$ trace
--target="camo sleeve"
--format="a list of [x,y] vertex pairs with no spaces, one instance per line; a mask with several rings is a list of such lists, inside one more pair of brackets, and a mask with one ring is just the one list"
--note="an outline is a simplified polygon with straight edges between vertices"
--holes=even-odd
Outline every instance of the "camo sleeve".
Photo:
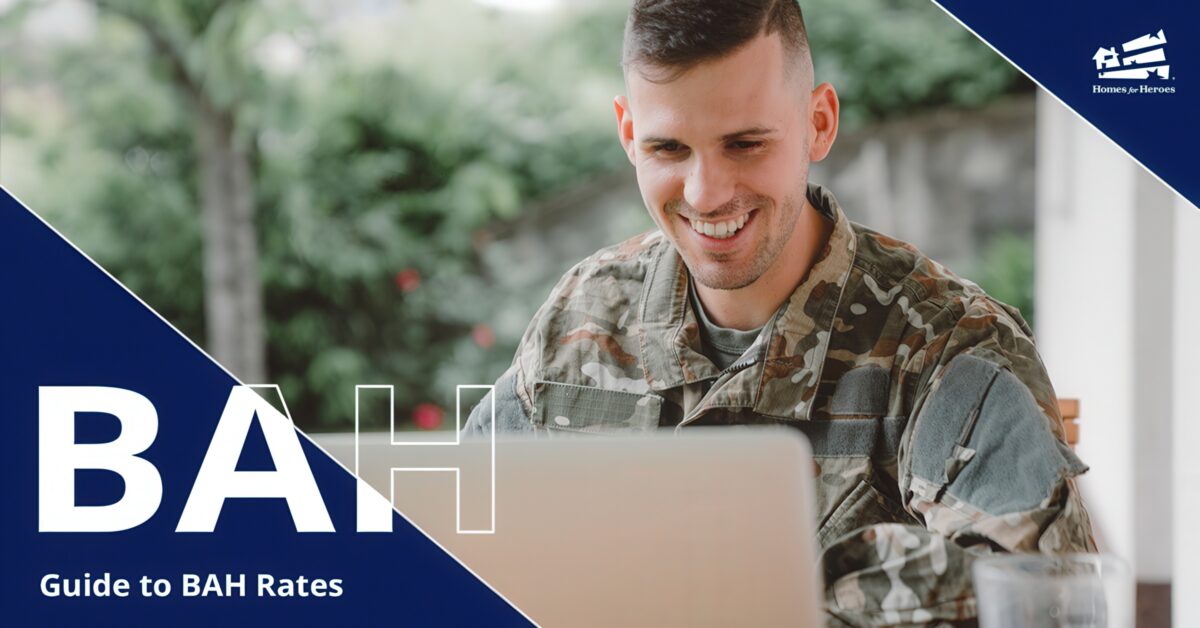
[[905,509],[924,525],[880,524],[857,529],[827,546],[823,555],[830,624],[869,625],[971,623],[977,613],[970,566],[977,557],[996,552],[1034,552],[1057,553],[1095,551],[1090,522],[1072,478],[1087,469],[1063,441],[1061,421],[1052,387],[1031,340],[1031,332],[1018,313],[986,297],[974,297],[957,310],[965,313],[927,346],[937,350],[928,359],[926,380],[917,393],[913,412],[902,439],[898,462],[899,486]]
[[466,436],[474,438],[490,435],[493,420],[495,421],[495,433],[531,433],[533,429],[517,396],[515,368],[511,368],[497,380],[493,388],[472,410],[461,432]]

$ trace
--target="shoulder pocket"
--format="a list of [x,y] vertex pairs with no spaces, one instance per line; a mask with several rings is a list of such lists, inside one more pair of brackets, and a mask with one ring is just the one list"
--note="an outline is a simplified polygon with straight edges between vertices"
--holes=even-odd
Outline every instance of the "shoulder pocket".
[[562,383],[539,381],[533,386],[533,423],[539,427],[552,431],[591,433],[627,434],[650,432],[658,428],[663,398],[653,394],[638,394]]
[[999,515],[1030,510],[1043,506],[1063,481],[1086,470],[1086,466],[1050,432],[1046,418],[1026,386],[1011,372],[979,357],[961,354],[950,362],[940,384],[915,422],[911,456],[911,489],[923,499],[940,502],[942,493],[987,514]]

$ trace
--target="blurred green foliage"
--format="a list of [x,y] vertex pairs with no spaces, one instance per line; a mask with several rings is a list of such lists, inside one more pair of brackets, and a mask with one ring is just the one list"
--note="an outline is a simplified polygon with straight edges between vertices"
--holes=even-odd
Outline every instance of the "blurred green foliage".
[[1009,91],[1033,89],[1033,85],[1001,58],[932,3],[914,0],[802,0],[818,80],[835,84],[843,109],[843,123],[851,128],[882,118],[941,106],[978,107]]
[[[303,14],[305,5],[273,2],[225,4],[190,0],[169,6],[177,25],[206,33],[188,49],[189,62],[203,69],[207,88],[238,111],[239,129],[252,148],[271,380],[280,384],[298,423],[306,429],[344,429],[354,421],[354,384],[395,384],[398,425],[424,402],[453,407],[453,382],[492,382],[508,365],[518,337],[491,329],[497,269],[482,267],[479,256],[494,228],[515,219],[531,202],[628,164],[612,136],[611,97],[622,90],[619,62],[625,2],[581,2],[547,15],[512,14],[466,2],[411,2],[384,11],[376,2],[365,16]],[[204,344],[204,322],[193,113],[170,84],[170,68],[129,20],[101,9],[92,35],[20,46],[5,62],[3,182],[188,336]],[[837,84],[849,126],[931,106],[974,106],[1022,86],[1009,66],[924,0],[811,0],[804,3],[819,79]],[[1030,301],[1003,292],[1020,289],[1020,254],[995,252],[996,296],[1023,307]],[[33,11],[10,13],[3,28],[20,30]],[[544,292],[523,299],[526,319],[544,297]],[[385,426],[383,415],[367,422]]]
[[1003,302],[1019,309],[1023,317],[1032,325],[1034,318],[1034,292],[1035,246],[1032,236],[1002,233],[986,242],[971,275],[988,294]]

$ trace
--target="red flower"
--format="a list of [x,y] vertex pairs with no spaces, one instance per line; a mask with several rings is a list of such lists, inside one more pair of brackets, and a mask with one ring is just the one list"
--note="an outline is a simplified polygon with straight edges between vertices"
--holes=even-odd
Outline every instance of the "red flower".
[[490,326],[483,324],[476,324],[472,330],[471,335],[474,342],[481,348],[488,349],[494,345],[496,340],[494,332]]
[[421,276],[419,271],[413,268],[407,268],[397,273],[394,278],[395,285],[401,292],[408,293],[414,291],[420,286],[421,280]]
[[414,423],[419,429],[430,430],[438,429],[441,425],[443,420],[444,414],[443,410],[436,404],[426,402],[417,405],[414,409],[412,415]]

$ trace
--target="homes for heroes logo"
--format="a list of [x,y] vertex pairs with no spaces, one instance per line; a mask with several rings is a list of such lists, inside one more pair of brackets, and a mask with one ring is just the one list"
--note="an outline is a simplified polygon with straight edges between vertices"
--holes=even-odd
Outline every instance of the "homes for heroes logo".
[[1120,53],[1115,46],[1098,48],[1093,57],[1098,78],[1105,81],[1149,81],[1157,84],[1117,85],[1093,85],[1092,93],[1100,94],[1175,94],[1175,87],[1171,85],[1163,85],[1162,82],[1174,80],[1170,73],[1170,66],[1167,62],[1166,53],[1167,40],[1164,32],[1161,28],[1156,34],[1147,34],[1120,44]]

